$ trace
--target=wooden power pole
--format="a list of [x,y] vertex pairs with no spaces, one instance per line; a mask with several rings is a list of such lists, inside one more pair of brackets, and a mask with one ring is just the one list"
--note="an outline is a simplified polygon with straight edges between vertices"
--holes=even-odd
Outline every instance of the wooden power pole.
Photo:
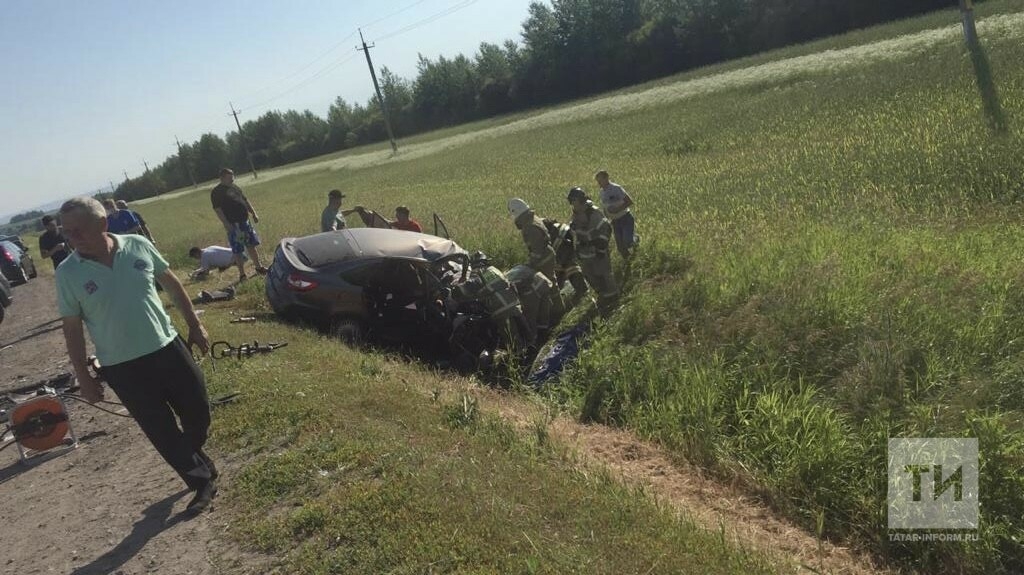
[[245,142],[244,133],[238,119],[237,113],[230,102],[229,103],[239,134],[239,138],[253,174],[254,178],[258,178],[258,174],[256,170],[250,153]]
[[355,48],[364,52],[371,76],[379,103],[382,111],[385,124],[393,152],[397,153],[397,144],[395,140],[390,121],[388,110],[377,79],[370,55],[369,51],[374,45],[367,45],[360,29],[359,31],[362,47]]
[[972,0],[958,0],[961,13],[964,35],[968,46],[973,47],[978,45],[978,40],[973,11]]

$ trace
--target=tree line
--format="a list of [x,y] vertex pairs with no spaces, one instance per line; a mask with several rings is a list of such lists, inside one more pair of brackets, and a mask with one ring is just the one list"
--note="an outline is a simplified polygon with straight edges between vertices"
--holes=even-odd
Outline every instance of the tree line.
[[[380,72],[381,87],[397,137],[572,99],[739,57],[956,5],[954,0],[672,0],[551,0],[551,4],[532,3],[518,42],[482,43],[475,55],[431,58],[420,55],[415,80],[401,78],[385,67]],[[387,139],[383,117],[375,98],[362,105],[336,98],[324,119],[309,111],[270,111],[242,125],[245,146],[236,130],[223,137],[208,132],[142,176],[122,182],[114,192],[117,199],[135,200],[215,177],[222,166],[247,171],[246,145],[258,170]]]

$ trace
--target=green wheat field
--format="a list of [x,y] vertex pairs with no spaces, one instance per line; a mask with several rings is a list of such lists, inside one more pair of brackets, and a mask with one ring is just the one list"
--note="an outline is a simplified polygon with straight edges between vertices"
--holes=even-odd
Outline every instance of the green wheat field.
[[[342,188],[347,206],[359,204],[387,213],[404,203],[424,225],[440,213],[463,248],[484,250],[507,269],[526,256],[504,206],[510,197],[522,197],[546,217],[568,218],[565,190],[578,184],[596,194],[592,173],[603,167],[634,196],[641,246],[619,311],[598,325],[590,347],[541,401],[575,418],[629,429],[728,482],[742,485],[810,533],[866,551],[898,568],[925,572],[1018,573],[1024,566],[1024,129],[1024,3],[1002,0],[978,5],[979,31],[994,89],[984,96],[953,10],[702,70],[589,100],[405,139],[396,158],[385,145],[348,151],[238,180],[259,212],[266,259],[280,238],[315,233],[328,189]],[[236,518],[225,533],[280,573],[755,573],[789,569],[761,550],[745,549],[698,528],[647,496],[599,474],[583,473],[539,432],[525,437],[444,386],[454,376],[386,353],[356,351],[311,330],[274,322],[259,279],[242,285],[240,299],[204,313],[214,339],[291,342],[283,351],[241,362],[204,363],[213,393],[242,390],[244,400],[215,412],[212,446],[232,463],[220,503]],[[975,542],[891,543],[886,525],[886,445],[890,437],[974,437],[979,439],[981,522]],[[224,243],[207,195],[212,184],[138,204],[168,258],[184,273],[188,247]],[[228,324],[232,313],[258,313],[259,324]],[[218,284],[216,279],[187,287],[192,292]]]

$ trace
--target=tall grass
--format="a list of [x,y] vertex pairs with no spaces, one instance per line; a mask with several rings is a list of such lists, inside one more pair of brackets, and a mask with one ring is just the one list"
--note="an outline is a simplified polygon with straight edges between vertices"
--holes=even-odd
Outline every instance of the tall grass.
[[[802,53],[796,73],[791,62],[765,62],[756,76],[728,64],[730,82],[708,70],[646,93],[533,116],[529,123],[433,144],[424,137],[422,155],[310,165],[245,187],[265,219],[259,229],[268,239],[314,232],[326,191],[338,186],[351,194],[346,201],[384,210],[405,203],[422,222],[441,212],[460,244],[489,252],[506,267],[526,257],[504,207],[509,196],[525,197],[543,216],[568,217],[564,191],[575,184],[593,188],[591,173],[603,166],[633,194],[643,243],[620,311],[596,329],[593,344],[550,397],[588,419],[629,427],[753,489],[814,532],[862,545],[921,571],[1012,572],[1024,570],[1024,458],[1021,413],[1024,408],[1024,234],[1020,226],[1024,191],[1024,19],[1019,2],[987,2],[985,10],[1012,13],[979,26],[1007,129],[991,131],[975,81],[970,54],[958,37],[952,10],[924,21],[947,26],[910,50],[898,39],[861,50],[858,62]],[[914,435],[980,438],[982,523],[978,541],[966,543],[889,543],[885,526],[887,439]],[[221,232],[202,193],[143,208],[182,265],[186,246],[220,241]],[[919,20],[886,27],[887,34],[923,30]],[[840,39],[844,47],[881,33],[867,31]]]

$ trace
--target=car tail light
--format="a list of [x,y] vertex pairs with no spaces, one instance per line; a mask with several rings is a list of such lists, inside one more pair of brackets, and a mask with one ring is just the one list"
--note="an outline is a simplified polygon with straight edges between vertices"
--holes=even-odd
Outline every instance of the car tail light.
[[11,263],[16,263],[13,254],[8,250],[4,249],[3,254],[6,260]]
[[289,287],[294,291],[304,292],[309,291],[318,287],[318,283],[310,279],[304,277],[298,274],[293,273],[288,276],[287,281]]

